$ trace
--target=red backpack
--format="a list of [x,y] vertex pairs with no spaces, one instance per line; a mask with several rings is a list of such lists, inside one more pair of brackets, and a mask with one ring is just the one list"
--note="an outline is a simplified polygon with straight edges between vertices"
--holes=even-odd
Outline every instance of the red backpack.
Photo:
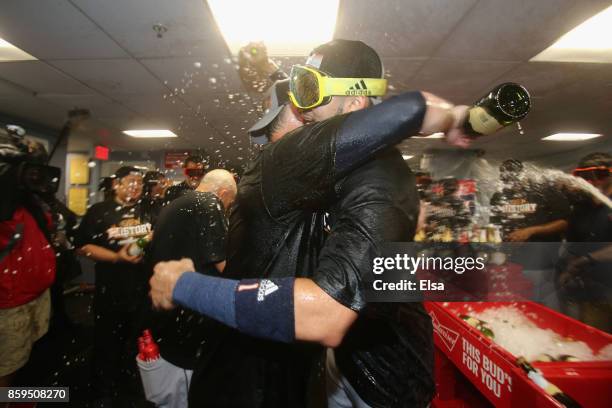
[[25,208],[21,207],[14,212],[12,219],[0,223],[0,309],[15,307],[29,302],[40,296],[45,290],[51,286],[55,278],[56,268],[55,252],[34,218]]

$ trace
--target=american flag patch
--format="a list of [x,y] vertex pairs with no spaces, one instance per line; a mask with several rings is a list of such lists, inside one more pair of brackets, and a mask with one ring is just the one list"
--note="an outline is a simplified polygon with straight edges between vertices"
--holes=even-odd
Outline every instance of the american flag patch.
[[237,289],[237,291],[252,290],[256,289],[259,287],[259,283],[254,283],[252,284],[247,284],[239,285]]

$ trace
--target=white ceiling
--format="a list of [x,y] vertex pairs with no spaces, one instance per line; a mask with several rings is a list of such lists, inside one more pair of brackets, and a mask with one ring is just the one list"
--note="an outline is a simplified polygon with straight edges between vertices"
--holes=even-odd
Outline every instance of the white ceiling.
[[[258,117],[257,101],[244,92],[236,74],[235,66],[204,0],[0,0],[0,36],[40,60],[0,63],[0,112],[56,128],[62,125],[68,109],[78,107],[90,109],[94,119],[89,126],[90,137],[117,150],[151,150],[169,148],[202,148],[214,155],[238,164],[250,144],[244,130]],[[394,93],[411,89],[423,89],[438,93],[458,103],[471,103],[498,82],[513,81],[526,85],[533,95],[533,111],[523,123],[525,135],[512,128],[478,141],[475,146],[485,148],[489,157],[501,159],[511,156],[563,167],[583,152],[598,149],[612,150],[612,66],[607,64],[527,62],[573,27],[610,5],[610,1],[570,0],[390,0],[376,2],[365,0],[342,0],[340,6],[335,37],[365,40],[382,55]],[[143,126],[172,128],[181,137],[171,140],[138,140],[125,137],[119,130]],[[584,131],[605,133],[606,137],[583,143],[540,142],[541,137],[558,131]],[[403,149],[412,154],[443,145],[440,141],[413,140],[403,143]],[[155,23],[162,23],[169,28],[162,38],[158,38],[151,28]],[[300,58],[280,60],[286,68]]]

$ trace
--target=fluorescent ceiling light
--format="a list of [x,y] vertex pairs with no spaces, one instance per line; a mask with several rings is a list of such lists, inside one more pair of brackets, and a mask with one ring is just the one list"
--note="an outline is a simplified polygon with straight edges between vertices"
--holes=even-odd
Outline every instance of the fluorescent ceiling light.
[[573,29],[561,37],[552,45],[531,59],[532,61],[586,62],[599,63],[612,63],[612,5]]
[[580,133],[558,133],[543,138],[542,140],[555,141],[583,141],[603,136],[602,134]]
[[178,136],[171,131],[166,129],[157,129],[155,130],[126,130],[122,132],[129,136],[137,138],[173,138]]
[[410,138],[421,139],[439,139],[444,138],[444,133],[438,132],[439,133],[435,133],[428,136],[413,136]]
[[17,61],[36,60],[36,58],[20,49],[16,47],[10,43],[0,38],[0,62]]
[[414,157],[414,155],[407,155],[403,154],[402,156],[404,160],[408,160]]
[[331,40],[334,32],[338,8],[339,0],[311,0],[307,1],[285,0],[265,0],[253,1],[231,0],[208,0],[208,4],[220,30],[231,52],[236,55],[240,48],[251,42],[264,41],[270,55],[288,55],[297,56],[306,55],[316,46]]

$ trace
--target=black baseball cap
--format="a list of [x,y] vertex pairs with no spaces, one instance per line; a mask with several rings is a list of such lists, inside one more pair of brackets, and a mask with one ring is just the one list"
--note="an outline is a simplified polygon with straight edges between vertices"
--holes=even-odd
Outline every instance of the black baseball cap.
[[265,111],[264,116],[249,129],[248,132],[251,136],[259,136],[266,127],[275,119],[282,109],[284,105],[289,102],[288,91],[289,93],[289,79],[282,79],[274,82],[266,93],[264,100],[269,100],[269,105]]
[[336,39],[317,47],[311,52],[306,62],[306,64],[332,77],[341,78],[382,78],[384,74],[382,62],[377,52],[362,41],[340,39]]
[[121,179],[133,173],[136,173],[142,175],[142,171],[139,169],[133,166],[123,166],[116,170],[114,174],[114,178],[119,179]]

